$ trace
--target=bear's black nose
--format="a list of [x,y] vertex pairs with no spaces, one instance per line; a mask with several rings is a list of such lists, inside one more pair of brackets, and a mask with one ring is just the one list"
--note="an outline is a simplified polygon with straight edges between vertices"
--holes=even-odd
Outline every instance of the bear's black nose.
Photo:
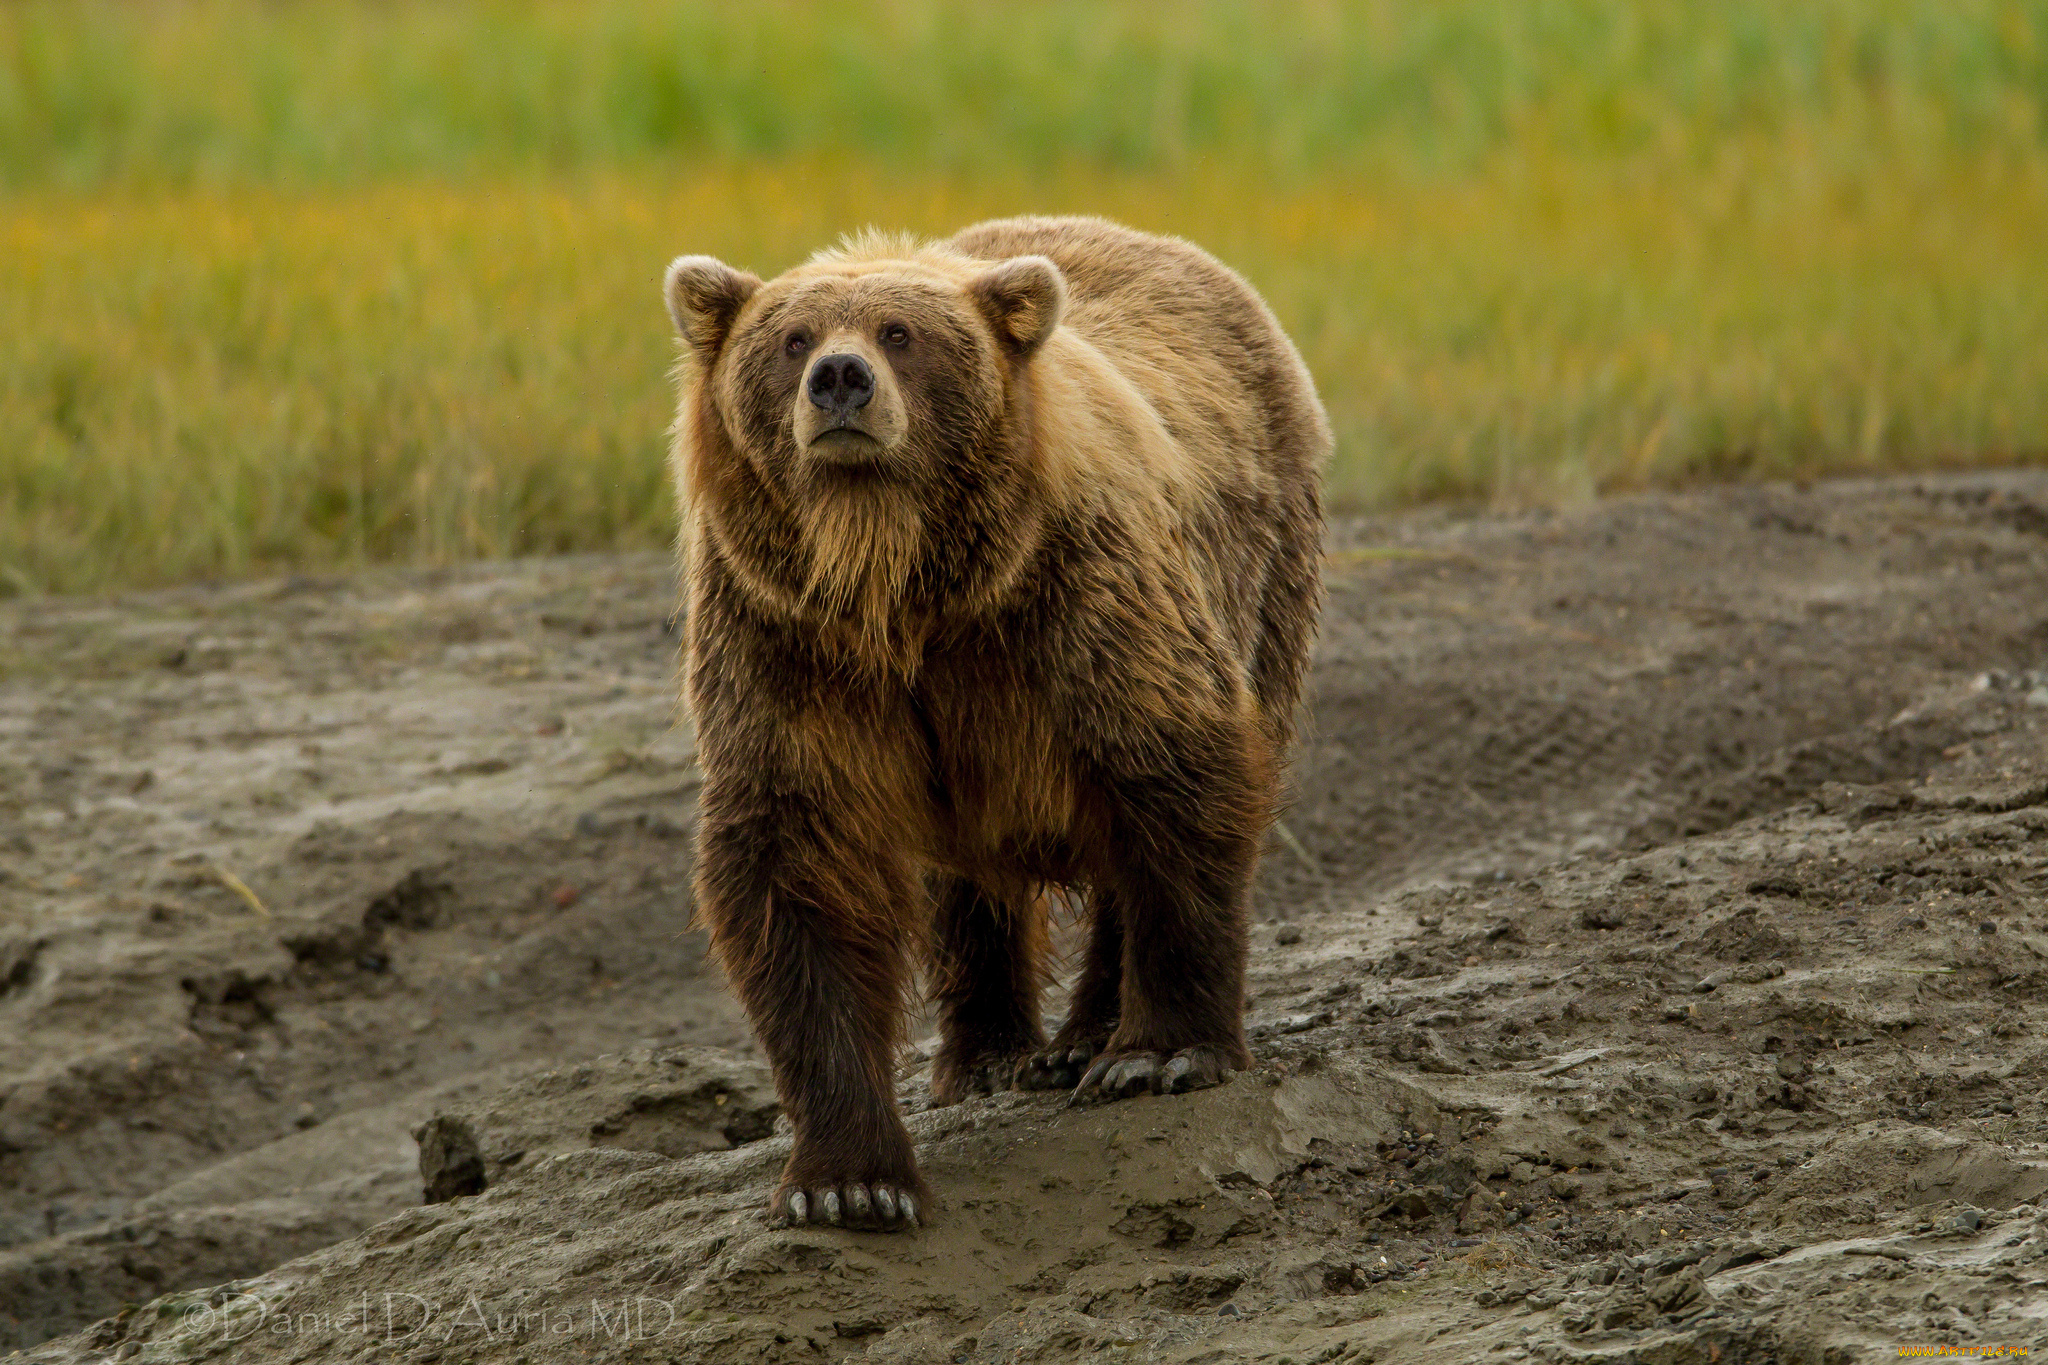
[[866,405],[874,394],[874,375],[869,365],[857,354],[840,353],[821,357],[812,368],[808,382],[808,396],[814,405],[828,412],[845,415]]

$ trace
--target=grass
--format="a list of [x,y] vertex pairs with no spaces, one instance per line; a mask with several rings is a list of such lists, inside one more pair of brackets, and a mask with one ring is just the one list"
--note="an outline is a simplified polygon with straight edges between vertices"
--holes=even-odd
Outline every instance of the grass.
[[940,233],[996,212],[1089,210],[1198,240],[1249,274],[1302,345],[1337,424],[1332,501],[1355,508],[1442,497],[1544,502],[1685,480],[2041,460],[2048,449],[2048,3],[1732,3],[1709,12],[1669,3],[1130,5],[916,3],[694,8],[630,4],[18,3],[0,9],[0,592],[74,590],[309,567],[664,544],[673,526],[661,458],[672,353],[655,281],[672,254],[704,250],[770,273],[865,223]]

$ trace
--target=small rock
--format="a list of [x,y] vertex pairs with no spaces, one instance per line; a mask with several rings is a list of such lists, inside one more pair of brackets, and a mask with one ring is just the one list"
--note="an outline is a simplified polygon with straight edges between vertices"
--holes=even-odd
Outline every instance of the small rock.
[[1301,931],[1298,927],[1291,925],[1284,925],[1275,932],[1274,940],[1276,945],[1285,946],[1299,943],[1303,937]]
[[1554,1197],[1567,1201],[1575,1199],[1581,1194],[1583,1187],[1582,1182],[1575,1177],[1564,1174],[1553,1175],[1549,1182],[1549,1188]]
[[1375,1209],[1372,1216],[1388,1219],[1403,1218],[1418,1220],[1429,1217],[1433,1211],[1429,1193],[1419,1189],[1412,1188],[1399,1191]]
[[1987,920],[1979,923],[1977,929],[1980,934],[1988,935],[1997,934],[1999,927],[1995,921]]
[[1623,927],[1626,923],[1626,914],[1618,907],[1594,904],[1589,904],[1580,911],[1578,921],[1581,927],[1592,930],[1610,930]]
[[1983,1214],[1975,1208],[1966,1206],[1958,1211],[1950,1221],[1950,1227],[1955,1231],[1968,1233],[1978,1231],[1982,1226]]
[[580,897],[580,892],[578,888],[572,886],[564,885],[556,889],[551,896],[552,903],[558,908],[565,909],[575,904]]
[[606,825],[595,812],[586,811],[578,815],[575,821],[575,831],[580,837],[591,838],[600,837],[606,833]]
[[2048,707],[2048,685],[2042,685],[2034,688],[2027,693],[2025,699],[2027,705],[2039,707]]
[[1691,1268],[1646,1286],[1646,1297],[1660,1313],[1685,1316],[1706,1306],[1711,1300],[1702,1277],[1696,1268]]
[[1624,1220],[1617,1229],[1620,1241],[1625,1245],[1639,1250],[1655,1246],[1666,1237],[1666,1231],[1654,1216],[1647,1214],[1638,1214]]
[[1506,1223],[1505,1212],[1497,1195],[1484,1185],[1476,1185],[1467,1196],[1461,1208],[1456,1230],[1464,1234],[1477,1234],[1497,1230]]
[[438,1115],[414,1130],[413,1135],[419,1146],[419,1161],[425,1203],[436,1203],[482,1192],[486,1186],[484,1164],[475,1132],[464,1119],[448,1115]]
[[1217,1310],[1217,1316],[1222,1317],[1237,1317],[1241,1315],[1240,1310],[1234,1303],[1226,1303]]

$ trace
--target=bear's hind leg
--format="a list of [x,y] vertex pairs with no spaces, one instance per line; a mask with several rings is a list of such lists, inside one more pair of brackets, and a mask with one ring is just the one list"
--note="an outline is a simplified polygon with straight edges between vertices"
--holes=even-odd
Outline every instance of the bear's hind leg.
[[1076,1095],[1093,1090],[1114,1098],[1216,1085],[1250,1064],[1242,1020],[1250,886],[1260,841],[1273,816],[1277,794],[1268,741],[1254,724],[1218,724],[1211,732],[1160,733],[1123,772],[1112,772],[1105,786],[1112,810],[1102,883],[1111,886],[1122,913],[1123,945],[1119,1019],[1115,1030],[1076,1087]]
[[1010,1089],[1023,1059],[1046,1045],[1038,1014],[1045,949],[1043,908],[1031,896],[1001,896],[966,878],[953,877],[940,885],[935,906],[933,992],[940,1009],[943,1046],[934,1062],[931,1085],[934,1101],[952,1105],[972,1094]]
[[1072,1089],[1106,1045],[1118,1022],[1123,956],[1123,913],[1112,890],[1105,887],[1090,892],[1091,925],[1086,959],[1072,990],[1066,1020],[1048,1046],[1026,1058],[1017,1075],[1017,1085],[1024,1089]]

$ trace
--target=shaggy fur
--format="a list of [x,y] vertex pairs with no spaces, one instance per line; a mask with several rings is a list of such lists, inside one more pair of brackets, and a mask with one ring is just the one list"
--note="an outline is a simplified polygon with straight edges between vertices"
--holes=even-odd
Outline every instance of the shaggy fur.
[[[893,1095],[893,1067],[907,989],[920,958],[943,1019],[932,1089],[944,1101],[993,1085],[1076,1085],[1114,1095],[1214,1083],[1248,1062],[1241,1024],[1248,884],[1271,818],[1319,607],[1319,468],[1331,438],[1301,358],[1247,283],[1193,246],[1090,219],[1022,219],[979,224],[940,244],[862,236],[768,283],[701,256],[675,262],[666,296],[687,353],[673,450],[689,601],[684,674],[704,771],[696,878],[698,912],[771,1060],[796,1141],[772,1210],[778,1218],[904,1227],[930,1205]],[[1049,889],[1083,895],[1093,917],[1088,951],[1063,1027],[1049,1043],[1039,1025]],[[829,411],[807,396],[819,363],[852,355],[874,374],[873,397],[856,412]]]

